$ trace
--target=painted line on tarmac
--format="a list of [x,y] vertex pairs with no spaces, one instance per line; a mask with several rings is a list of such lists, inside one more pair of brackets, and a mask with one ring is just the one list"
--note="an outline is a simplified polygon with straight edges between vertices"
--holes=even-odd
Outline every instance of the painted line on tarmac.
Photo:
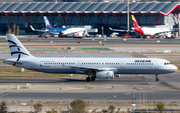
[[6,93],[0,96],[1,99],[3,97],[10,94],[12,92],[6,92]]
[[35,92],[37,91],[30,90],[26,90],[29,92]]

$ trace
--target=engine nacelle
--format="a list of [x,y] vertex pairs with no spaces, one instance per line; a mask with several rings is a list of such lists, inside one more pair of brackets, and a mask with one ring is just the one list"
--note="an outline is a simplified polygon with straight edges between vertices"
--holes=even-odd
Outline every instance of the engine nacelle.
[[96,73],[96,78],[105,79],[114,78],[114,72],[112,71],[101,71]]

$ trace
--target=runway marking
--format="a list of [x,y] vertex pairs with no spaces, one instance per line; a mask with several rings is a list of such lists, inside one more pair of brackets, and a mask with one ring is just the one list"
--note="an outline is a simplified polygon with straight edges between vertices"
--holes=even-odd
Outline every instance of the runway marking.
[[10,85],[19,85],[19,84],[7,83]]
[[65,85],[63,82],[61,85]]
[[29,92],[35,92],[37,91],[30,90],[26,90]]
[[149,88],[153,88],[153,86],[149,86]]
[[11,93],[12,92],[9,92],[5,93],[5,94],[0,96],[0,98],[1,98]]
[[142,79],[145,81],[146,81],[144,77],[142,75]]

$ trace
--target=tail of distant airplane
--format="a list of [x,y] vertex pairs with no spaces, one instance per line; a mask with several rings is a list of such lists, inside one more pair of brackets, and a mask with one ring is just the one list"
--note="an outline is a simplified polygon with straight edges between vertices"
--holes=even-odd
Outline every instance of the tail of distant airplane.
[[11,54],[12,58],[17,58],[16,62],[17,60],[18,62],[20,58],[31,57],[33,57],[22,44],[17,38],[14,34],[7,34],[7,38]]
[[131,15],[134,27],[134,29],[136,29],[140,28],[134,16],[135,15]]
[[144,34],[144,32],[139,26],[134,16],[135,15],[131,15],[134,27],[134,31],[140,34]]
[[45,24],[47,29],[52,28],[53,28],[50,23],[46,16],[44,16],[44,18]]

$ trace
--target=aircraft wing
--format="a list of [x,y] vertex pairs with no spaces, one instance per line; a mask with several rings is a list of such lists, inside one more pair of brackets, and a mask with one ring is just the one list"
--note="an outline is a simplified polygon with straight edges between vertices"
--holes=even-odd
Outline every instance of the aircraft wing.
[[34,29],[30,24],[31,29],[34,31],[44,32],[48,32],[50,30],[45,29],[47,30]]
[[[98,68],[90,67],[76,66],[68,66],[66,67],[71,67],[75,69],[78,69],[84,71],[92,70],[105,71],[109,70],[111,68]],[[65,65],[64,64],[64,66],[65,66]]]
[[[128,30],[118,29],[113,29],[109,27],[110,30],[115,31],[128,32]],[[129,30],[129,32],[136,32],[133,30]]]

